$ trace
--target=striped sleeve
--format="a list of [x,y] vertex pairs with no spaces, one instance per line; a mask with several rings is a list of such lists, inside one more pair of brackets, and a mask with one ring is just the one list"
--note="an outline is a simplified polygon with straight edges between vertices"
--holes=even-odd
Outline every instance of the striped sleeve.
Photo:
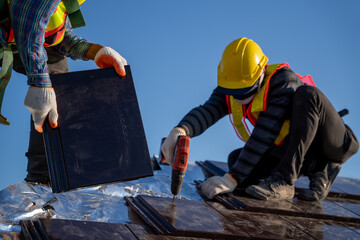
[[246,179],[268,149],[272,146],[280,131],[283,123],[289,115],[293,95],[297,87],[302,85],[301,81],[294,72],[287,68],[283,68],[274,74],[274,75],[270,81],[269,92],[267,100],[267,107],[265,111],[260,114],[255,126],[249,139],[246,143],[238,158],[237,162],[233,166],[229,172],[241,183]]
[[83,60],[88,60],[90,59],[86,58],[86,54],[89,49],[92,45],[92,43],[74,34],[70,28],[68,21],[67,22],[67,27],[65,31],[64,39],[58,45],[54,46],[58,51],[68,57],[70,57],[74,60],[80,59]]

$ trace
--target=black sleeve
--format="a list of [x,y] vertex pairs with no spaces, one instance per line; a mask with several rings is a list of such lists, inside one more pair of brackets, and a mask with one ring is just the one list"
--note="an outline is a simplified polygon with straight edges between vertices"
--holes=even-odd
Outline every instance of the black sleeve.
[[204,104],[194,108],[188,113],[187,113],[179,123],[178,126],[184,128],[188,136],[193,137],[198,136],[224,116],[228,114],[228,109],[226,101],[226,95],[222,94],[215,90],[214,90],[210,97]]
[[272,145],[279,134],[282,126],[286,118],[289,116],[291,108],[293,95],[296,89],[303,84],[296,74],[288,68],[284,67],[276,72],[271,79],[270,82],[267,99],[267,106],[265,111],[261,112],[255,126],[249,139],[246,143],[238,158],[237,162],[233,166],[229,172],[241,183],[246,179],[265,153]]

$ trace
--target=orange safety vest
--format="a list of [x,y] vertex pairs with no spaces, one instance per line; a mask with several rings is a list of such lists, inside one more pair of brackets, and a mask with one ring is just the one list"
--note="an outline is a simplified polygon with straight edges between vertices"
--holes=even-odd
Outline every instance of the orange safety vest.
[[[65,34],[66,26],[66,21],[67,11],[63,2],[64,1],[61,1],[53,14],[50,18],[46,29],[45,30],[45,38],[44,47],[49,47],[54,46],[60,43],[63,39]],[[13,30],[11,27],[8,37],[7,35],[8,41],[7,39],[8,43],[15,44],[14,33],[13,35]],[[79,4],[79,5],[83,4],[86,0],[77,0]]]
[[[259,92],[257,93],[247,109],[245,109],[245,106],[235,101],[232,95],[227,95],[226,99],[229,111],[229,117],[237,135],[242,141],[246,142],[250,138],[251,133],[245,121],[245,118],[249,119],[249,120],[254,127],[258,118],[261,112],[265,111],[267,106],[267,97],[269,86],[270,81],[272,76],[274,75],[276,71],[284,67],[289,67],[287,63],[278,64],[266,65],[265,76],[264,83]],[[277,145],[281,145],[288,134],[290,125],[290,120],[286,120],[283,124],[279,134],[276,139],[274,143]],[[308,85],[315,86],[311,76],[309,75],[303,77],[298,74],[297,75],[303,82]]]

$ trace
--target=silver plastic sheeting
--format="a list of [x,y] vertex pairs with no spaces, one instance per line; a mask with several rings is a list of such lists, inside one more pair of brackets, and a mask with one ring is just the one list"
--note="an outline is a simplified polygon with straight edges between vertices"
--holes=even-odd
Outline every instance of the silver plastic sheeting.
[[[53,194],[51,188],[38,184],[30,184],[23,182],[12,185],[4,189],[0,193],[0,232],[20,232],[19,220],[43,218],[49,218],[106,222],[117,223],[126,223],[131,222],[128,209],[125,203],[124,196],[130,196],[145,195],[167,197],[172,197],[170,188],[171,182],[171,167],[167,166],[161,166],[162,170],[158,171],[154,171],[154,176],[131,181],[100,185],[92,187],[80,189],[62,193]],[[200,180],[204,178],[201,169],[194,162],[189,162],[187,170],[180,195],[177,197],[193,200],[201,200],[194,183],[194,180]]]

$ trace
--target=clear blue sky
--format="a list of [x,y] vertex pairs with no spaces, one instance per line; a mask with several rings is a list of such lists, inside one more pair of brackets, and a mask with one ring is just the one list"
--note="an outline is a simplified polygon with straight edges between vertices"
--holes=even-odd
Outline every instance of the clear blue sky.
[[[150,153],[158,155],[161,137],[167,136],[169,132],[188,111],[204,102],[216,86],[217,74],[217,67],[224,49],[232,40],[242,37],[247,37],[256,41],[269,58],[269,63],[289,62],[291,68],[302,75],[311,74],[317,85],[331,100],[336,109],[349,108],[350,114],[343,119],[359,137],[360,101],[360,79],[359,75],[360,55],[360,1],[356,0],[336,1],[332,0],[315,1],[311,0],[297,1],[281,0],[283,1],[195,0],[170,1],[164,0],[148,1],[144,0],[130,1],[108,0],[104,1],[86,1],[82,9],[87,24],[85,28],[76,29],[75,33],[93,42],[112,47],[125,57],[131,66]],[[30,113],[22,104],[27,90],[26,77],[14,73],[5,94],[2,112],[12,124],[11,127],[0,125],[0,189],[21,181],[26,175],[27,160],[25,155],[28,145]],[[212,160],[225,161],[229,152],[243,145],[237,138],[226,116],[202,135],[192,139],[190,160]],[[358,153],[344,164],[339,176],[355,178],[359,178],[360,161]],[[70,71],[76,71],[97,68],[93,62],[70,61]]]

